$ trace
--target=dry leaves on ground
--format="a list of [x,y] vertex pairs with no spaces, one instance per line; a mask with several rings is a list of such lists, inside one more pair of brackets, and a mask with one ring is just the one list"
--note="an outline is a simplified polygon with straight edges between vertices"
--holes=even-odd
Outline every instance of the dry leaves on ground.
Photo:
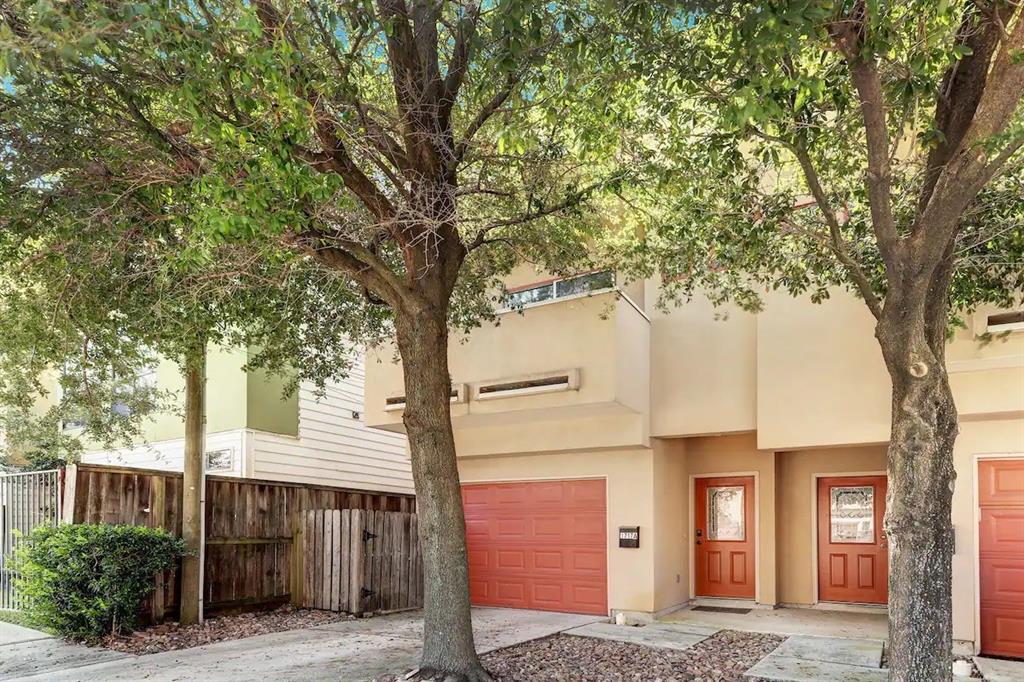
[[284,606],[276,610],[214,617],[206,620],[203,624],[181,627],[176,622],[148,627],[138,631],[129,636],[112,636],[103,641],[103,646],[110,649],[135,654],[148,654],[194,647],[220,641],[239,639],[264,634],[309,627],[352,619],[349,615],[320,610],[300,609],[289,606]]

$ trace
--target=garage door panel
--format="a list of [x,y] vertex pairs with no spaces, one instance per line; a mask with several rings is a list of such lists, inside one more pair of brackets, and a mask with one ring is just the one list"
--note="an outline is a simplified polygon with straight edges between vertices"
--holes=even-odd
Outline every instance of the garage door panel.
[[981,562],[981,583],[980,600],[986,604],[990,602],[997,605],[1012,606],[1024,608],[1024,560],[1008,559],[993,559]]
[[607,539],[604,503],[605,482],[598,480],[498,484],[474,484],[463,487],[463,499],[472,502],[466,504],[467,534],[470,555],[471,593],[473,603],[489,605],[602,614],[607,614]]
[[510,575],[523,576],[535,575],[542,576],[569,574],[582,578],[592,578],[603,579],[606,572],[606,554],[598,549],[590,549],[566,547],[560,548],[537,548],[524,545],[492,547],[479,549],[474,548],[469,551],[470,567],[482,577],[490,577]]
[[1024,459],[984,460],[978,462],[979,518],[979,567],[981,642],[981,653],[1024,658]]

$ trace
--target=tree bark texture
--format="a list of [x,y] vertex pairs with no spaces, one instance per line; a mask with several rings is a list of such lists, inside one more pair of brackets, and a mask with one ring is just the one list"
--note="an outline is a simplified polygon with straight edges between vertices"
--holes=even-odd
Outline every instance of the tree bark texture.
[[202,593],[202,551],[204,542],[202,528],[202,497],[204,470],[205,433],[206,351],[205,346],[187,359],[185,373],[185,427],[184,470],[182,508],[182,535],[187,552],[182,561],[180,608],[179,622],[183,625],[196,624],[202,621],[201,597]]
[[419,674],[425,678],[439,673],[439,678],[473,682],[491,679],[481,665],[475,650],[471,622],[465,524],[450,411],[451,382],[447,358],[448,333],[446,311],[431,306],[416,312],[399,312],[396,321],[397,340],[404,369],[405,397],[404,422],[410,446],[419,522],[419,532],[424,570],[424,645]]
[[888,452],[888,488],[885,530],[889,545],[889,663],[892,680],[899,682],[932,682],[951,679],[952,653],[952,559],[954,544],[951,512],[954,483],[953,448],[958,431],[957,412],[949,384],[944,357],[946,318],[945,287],[941,287],[940,302],[915,304],[906,297],[890,295],[876,331],[893,384],[891,434]]

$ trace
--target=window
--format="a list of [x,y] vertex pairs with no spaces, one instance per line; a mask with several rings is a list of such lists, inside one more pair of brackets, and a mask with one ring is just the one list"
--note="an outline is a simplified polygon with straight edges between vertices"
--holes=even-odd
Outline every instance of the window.
[[228,448],[224,449],[216,450],[206,452],[206,471],[229,470],[233,468],[233,449]]
[[[126,397],[138,391],[148,391],[156,387],[156,369],[152,367],[146,367],[137,372],[134,380],[124,382],[116,389],[116,393]],[[116,399],[111,407],[111,411],[118,416],[126,417],[131,415],[131,405],[127,402]]]
[[614,275],[612,271],[606,270],[577,276],[537,285],[511,292],[507,296],[506,303],[509,308],[518,308],[540,302],[584,294],[601,290],[614,288]]
[[987,331],[991,333],[996,333],[1009,331],[1024,330],[1024,310],[1018,311],[1002,312],[988,315],[986,319],[987,325]]
[[830,542],[835,543],[849,543],[870,544],[874,542],[874,486],[830,487]]
[[708,487],[708,539],[716,541],[745,541],[744,490],[743,486]]

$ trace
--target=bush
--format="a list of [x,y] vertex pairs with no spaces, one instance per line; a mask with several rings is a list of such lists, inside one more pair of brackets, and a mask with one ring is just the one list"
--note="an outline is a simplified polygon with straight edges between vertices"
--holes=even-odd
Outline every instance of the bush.
[[27,613],[32,622],[71,639],[94,641],[107,634],[128,633],[136,627],[141,602],[154,588],[154,574],[170,569],[184,552],[184,543],[162,529],[125,525],[64,524],[36,528],[20,542],[16,551],[17,587],[25,599]]

